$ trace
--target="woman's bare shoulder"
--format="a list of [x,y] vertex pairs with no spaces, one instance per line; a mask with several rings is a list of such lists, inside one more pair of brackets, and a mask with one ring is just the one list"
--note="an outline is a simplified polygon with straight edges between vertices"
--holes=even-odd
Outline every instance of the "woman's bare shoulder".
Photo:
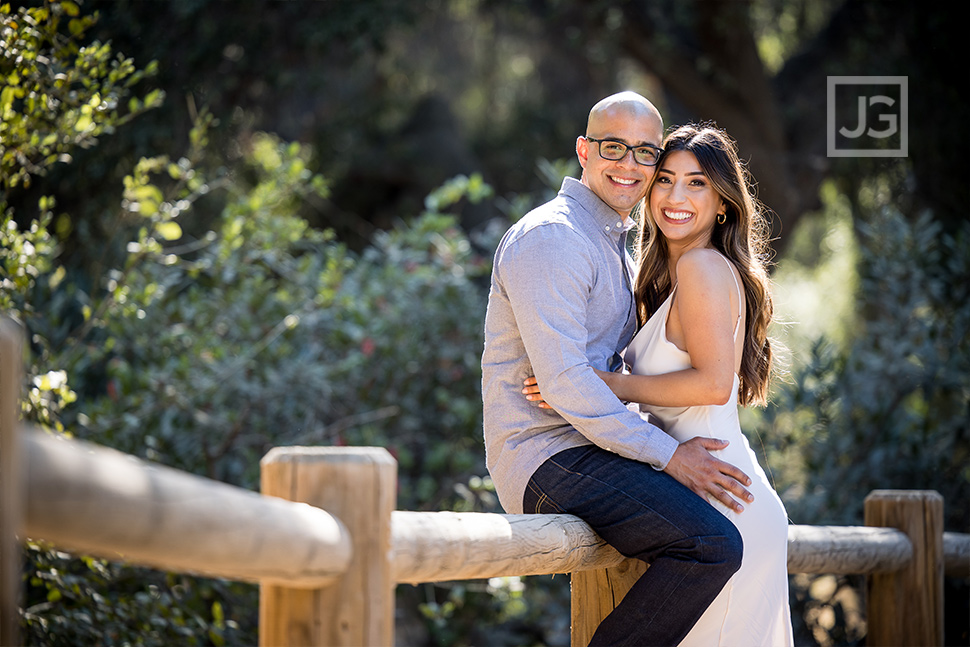
[[725,280],[730,281],[734,270],[725,257],[718,251],[708,248],[698,248],[686,251],[677,262],[677,272],[679,282],[691,282],[695,281],[720,283]]

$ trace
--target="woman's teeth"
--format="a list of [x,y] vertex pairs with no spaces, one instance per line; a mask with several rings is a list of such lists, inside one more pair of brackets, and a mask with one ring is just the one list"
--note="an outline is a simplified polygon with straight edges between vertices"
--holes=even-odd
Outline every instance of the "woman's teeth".
[[664,210],[664,215],[671,220],[675,220],[679,221],[686,220],[691,217],[694,213],[687,211],[674,211]]

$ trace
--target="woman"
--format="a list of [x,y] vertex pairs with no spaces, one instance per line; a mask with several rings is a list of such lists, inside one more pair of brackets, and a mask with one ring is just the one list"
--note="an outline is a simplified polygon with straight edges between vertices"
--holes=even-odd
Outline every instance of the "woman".
[[[773,355],[767,330],[773,311],[764,259],[768,229],[763,215],[757,207],[733,143],[724,132],[712,127],[687,125],[667,136],[647,196],[648,203],[637,243],[638,274],[635,289],[641,328],[624,353],[631,374],[597,372],[621,400],[640,403],[641,414],[654,416],[665,431],[682,442],[699,435],[730,440],[730,444],[717,455],[753,477],[750,489],[755,498],[744,508],[738,503],[733,510],[716,500],[709,501],[736,524],[744,540],[743,564],[681,644],[686,645],[792,645],[792,637],[787,584],[787,514],[740,430],[737,406],[765,403]],[[523,392],[544,407],[538,388],[530,377]]]

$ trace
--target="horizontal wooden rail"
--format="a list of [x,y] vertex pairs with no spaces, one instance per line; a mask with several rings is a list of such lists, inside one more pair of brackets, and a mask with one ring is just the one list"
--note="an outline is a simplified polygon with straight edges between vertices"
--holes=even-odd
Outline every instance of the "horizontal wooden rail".
[[[593,570],[618,566],[626,559],[601,539],[581,520],[571,515],[504,515],[500,514],[396,511],[392,516],[392,556],[394,578],[400,583],[485,578],[509,575],[533,575]],[[884,528],[793,525],[789,527],[788,567],[790,573],[868,573],[896,570],[906,564],[913,554],[907,535],[897,530]]]
[[[395,511],[379,492],[393,492],[395,466],[372,448],[369,454],[358,448],[278,448],[265,458],[264,487],[272,473],[289,498],[332,491],[333,497],[308,496],[312,503],[336,510],[352,529],[383,517],[388,539],[374,542],[380,528],[349,532],[340,519],[318,507],[260,494],[149,463],[114,450],[37,431],[19,434],[25,459],[21,489],[26,499],[26,536],[47,540],[68,550],[168,570],[261,582],[261,643],[266,644],[295,630],[314,636],[307,644],[339,644],[350,617],[369,617],[370,610],[348,615],[341,597],[319,597],[325,591],[342,589],[348,577],[374,579],[369,572],[379,561],[387,571],[386,583],[372,588],[373,608],[391,608],[383,599],[394,584],[591,571],[628,568],[630,563],[575,516]],[[788,568],[791,573],[903,573],[915,563],[913,546],[908,535],[891,527],[789,526]],[[970,535],[944,532],[940,546],[946,574],[961,577],[970,576]],[[336,621],[324,623],[338,632],[322,641],[313,622],[293,619],[319,617],[302,611],[289,618],[278,609],[337,609]],[[390,644],[390,619],[362,624],[376,627],[373,644]],[[364,504],[359,484],[382,482],[365,498],[381,505]],[[360,555],[352,555],[358,533],[371,545]],[[317,463],[333,462],[332,473],[318,473]],[[380,469],[383,477],[366,476],[370,469]],[[371,508],[385,510],[372,516],[363,512]],[[351,477],[334,476],[347,470]]]
[[944,573],[948,576],[970,578],[970,535],[952,532],[943,532]]
[[789,527],[788,569],[790,573],[819,573],[864,574],[897,570],[909,562],[913,554],[913,549],[909,538],[902,532],[896,529],[859,526],[820,526],[794,525]]
[[391,520],[393,578],[399,583],[411,583],[521,575],[553,574],[608,567],[627,559],[598,537],[586,523],[574,516],[563,514],[535,515],[507,515],[503,514],[394,511]]
[[[350,539],[341,521],[317,507],[266,496],[143,461],[111,449],[30,430],[22,436],[26,460],[27,536],[48,540],[68,550],[165,569],[303,588],[319,588],[333,581],[350,563]],[[405,583],[562,573],[616,567],[627,559],[597,536],[583,521],[571,515],[509,515],[505,514],[393,511],[391,521],[391,564],[393,581]],[[913,553],[908,537],[900,531],[888,528],[790,525],[788,567],[791,573],[870,573],[894,571],[906,565]],[[944,533],[945,574],[960,577],[970,576],[970,534]]]
[[350,535],[339,519],[327,512],[307,504],[275,498],[143,461],[118,451],[78,441],[66,440],[38,430],[21,434],[26,461],[26,536],[49,541],[71,551],[174,571],[183,571],[238,580],[272,582],[296,588],[318,588],[328,585],[345,570],[352,557]]
[[[21,428],[18,422],[21,348],[19,327],[0,316],[0,640],[0,644],[17,644],[20,546],[23,536],[46,540],[68,550],[173,571],[260,582],[260,645],[299,645],[393,644],[393,584],[573,572],[572,643],[585,644],[598,623],[644,568],[608,546],[583,522],[574,516],[395,511],[396,462],[381,448],[276,448],[262,460],[262,487],[268,496],[146,462],[114,450]],[[869,641],[871,645],[904,644],[935,645],[943,638],[942,574],[970,578],[970,534],[942,532],[943,501],[937,492],[874,491],[866,499],[866,527],[789,526],[788,571],[794,573],[866,573]],[[588,588],[602,576],[607,585]]]

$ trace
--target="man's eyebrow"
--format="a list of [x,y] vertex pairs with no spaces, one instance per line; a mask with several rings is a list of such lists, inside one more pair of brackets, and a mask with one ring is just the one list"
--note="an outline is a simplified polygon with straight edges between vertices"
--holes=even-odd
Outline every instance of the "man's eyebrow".
[[608,135],[601,138],[593,138],[598,139],[613,141],[617,142],[622,143],[632,148],[648,147],[660,148],[659,144],[657,144],[650,142],[642,142],[634,144],[629,144],[625,139],[618,137]]

